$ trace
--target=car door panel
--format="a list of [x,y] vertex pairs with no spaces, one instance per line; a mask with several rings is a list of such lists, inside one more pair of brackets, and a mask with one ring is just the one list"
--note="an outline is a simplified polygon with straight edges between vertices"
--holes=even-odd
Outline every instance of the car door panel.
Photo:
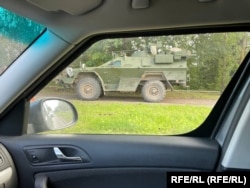
[[[211,140],[207,138],[197,138],[174,136],[136,136],[114,135],[28,135],[24,136],[0,139],[0,142],[4,144],[8,149],[15,163],[18,170],[18,174],[21,187],[27,187],[34,186],[35,180],[35,176],[41,176],[48,177],[48,187],[122,187],[164,187],[166,184],[166,172],[177,171],[212,171],[216,166],[220,151],[219,145],[215,140]],[[28,151],[44,150],[46,154],[46,147],[50,152],[50,156],[54,157],[52,162],[33,163]],[[58,160],[56,154],[52,152],[55,147],[61,149],[65,156],[74,157],[81,157],[82,161],[68,162]]]
[[169,169],[159,168],[155,169],[147,168],[100,168],[95,169],[88,169],[72,170],[55,172],[39,173],[35,178],[41,177],[44,178],[48,178],[47,187],[54,187],[65,188],[72,187],[70,188],[89,187],[93,188],[100,187],[119,187],[123,188],[128,187],[157,187],[161,188],[166,187],[166,171]]

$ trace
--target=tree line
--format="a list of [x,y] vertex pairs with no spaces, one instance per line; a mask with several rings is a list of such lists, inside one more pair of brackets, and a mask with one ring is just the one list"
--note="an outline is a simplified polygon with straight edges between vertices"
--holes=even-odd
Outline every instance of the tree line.
[[[98,66],[112,59],[115,52],[119,54],[119,52],[125,52],[128,57],[135,51],[148,50],[149,53],[149,46],[153,44],[157,46],[159,50],[166,52],[172,48],[180,48],[189,51],[193,56],[187,59],[188,67],[188,73],[190,76],[190,81],[189,83],[190,89],[207,90],[214,90],[223,91],[247,53],[249,49],[249,33],[245,32],[232,32],[230,33],[209,33],[201,34],[179,35],[163,36],[143,37],[129,38],[107,39],[102,40],[94,44],[86,51],[77,58],[72,64],[73,67],[78,68],[82,62],[87,66]],[[44,27],[31,21],[31,20],[21,17],[12,13],[0,7],[0,58],[0,68],[4,66],[8,66],[42,31]]]
[[199,90],[210,90],[223,91],[244,58],[249,49],[248,50],[249,33],[243,32],[232,32],[230,33],[209,33],[201,34],[179,35],[168,36],[146,37],[129,38],[107,39],[102,40],[94,44],[86,51],[82,54],[73,62],[72,67],[78,67],[82,63],[89,67],[98,66],[112,59],[114,52],[126,52],[126,56],[130,56],[134,51],[149,50],[149,46],[153,44],[157,46],[159,51],[164,51],[165,53],[172,48],[180,48],[190,52],[191,56],[187,59],[188,69],[188,73],[190,77],[189,85],[190,89]]

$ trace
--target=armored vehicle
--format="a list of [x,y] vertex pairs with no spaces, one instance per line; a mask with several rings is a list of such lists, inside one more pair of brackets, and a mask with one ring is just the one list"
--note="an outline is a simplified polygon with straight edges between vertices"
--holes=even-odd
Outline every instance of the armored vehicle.
[[97,67],[87,67],[83,64],[81,68],[75,69],[68,67],[58,80],[66,87],[75,87],[79,97],[84,100],[97,100],[101,95],[106,95],[111,92],[132,93],[139,92],[145,101],[150,102],[161,102],[165,97],[167,89],[173,90],[173,85],[186,85],[187,79],[187,52],[180,49],[173,49],[168,53],[148,53],[145,51],[136,51],[130,56],[123,55],[114,57],[113,59]]

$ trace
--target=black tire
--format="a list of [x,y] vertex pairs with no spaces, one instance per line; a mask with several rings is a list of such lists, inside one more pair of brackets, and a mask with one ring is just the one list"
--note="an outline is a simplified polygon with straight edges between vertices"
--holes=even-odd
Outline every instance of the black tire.
[[78,82],[76,87],[78,96],[82,99],[85,100],[95,100],[99,98],[102,92],[102,90],[100,84],[97,79],[96,79],[93,77],[82,77]]
[[157,81],[148,81],[143,85],[142,90],[142,95],[143,99],[147,102],[159,102],[163,100],[165,98],[166,94],[166,89],[164,85],[161,81],[155,80]]

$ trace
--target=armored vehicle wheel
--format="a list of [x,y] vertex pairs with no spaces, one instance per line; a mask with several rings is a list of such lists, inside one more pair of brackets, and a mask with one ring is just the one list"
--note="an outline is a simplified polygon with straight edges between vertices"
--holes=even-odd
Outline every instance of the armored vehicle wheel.
[[150,102],[158,102],[162,101],[165,97],[166,93],[166,89],[164,85],[161,81],[155,80],[157,81],[147,81],[142,88],[142,96],[145,101]]
[[77,84],[77,93],[80,98],[84,100],[95,100],[99,98],[101,94],[101,87],[98,81],[93,77],[84,77],[80,79]]

